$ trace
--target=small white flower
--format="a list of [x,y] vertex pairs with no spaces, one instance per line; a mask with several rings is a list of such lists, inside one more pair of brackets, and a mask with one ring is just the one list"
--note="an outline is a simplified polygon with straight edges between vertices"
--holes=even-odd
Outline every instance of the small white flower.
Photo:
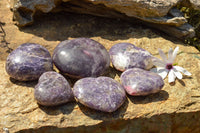
[[150,71],[154,72],[158,74],[164,79],[167,75],[169,73],[168,77],[168,81],[169,83],[174,82],[176,77],[179,79],[182,79],[182,74],[179,72],[181,72],[186,75],[191,76],[191,75],[192,74],[183,68],[182,67],[173,65],[173,63],[178,52],[179,48],[180,47],[176,47],[174,51],[173,50],[171,47],[169,51],[168,52],[168,60],[167,58],[163,51],[161,49],[157,50],[159,51],[159,55],[161,56],[163,60],[161,60],[155,57],[153,59],[152,57],[152,61],[155,66],[157,66],[157,68],[152,68]]

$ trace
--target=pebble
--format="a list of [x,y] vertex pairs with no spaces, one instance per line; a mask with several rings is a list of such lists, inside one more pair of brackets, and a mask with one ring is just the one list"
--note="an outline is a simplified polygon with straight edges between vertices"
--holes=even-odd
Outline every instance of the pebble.
[[54,106],[69,102],[70,100],[71,102],[74,98],[72,90],[68,82],[62,75],[58,73],[53,71],[48,71],[50,72],[44,72],[46,73],[42,74],[37,85],[35,86],[34,93],[35,98],[39,104],[46,106]]
[[103,45],[102,45],[96,41],[88,38],[77,38],[77,39],[62,41],[55,49],[53,55],[53,61],[55,65],[62,73],[74,78],[95,77],[99,76],[105,73],[108,68],[110,64],[110,58],[109,54]]
[[74,95],[79,102],[88,107],[93,109],[98,110],[105,112],[112,112],[118,109],[124,102],[126,98],[126,94],[124,89],[119,82],[118,82],[111,78],[102,76],[101,77],[95,78],[90,77],[81,79],[76,82],[73,88]]
[[164,82],[162,78],[159,75],[152,72],[148,71],[138,68],[131,68],[133,69],[129,69],[122,73],[122,76],[121,74],[120,78],[122,85],[125,89],[128,94],[135,96],[141,96],[148,95],[150,94],[159,92],[163,87],[164,86]]
[[149,69],[153,67],[153,64],[151,60],[152,55],[147,51],[141,48],[139,48],[134,45],[130,43],[118,43],[111,47],[111,49],[109,51],[110,56],[113,66],[118,70],[123,72],[124,71],[130,68],[139,68],[148,70]]
[[43,73],[47,71],[51,71],[53,69],[53,65],[52,61],[51,56],[47,49],[42,46],[38,44],[30,43],[27,43],[20,45],[18,48],[11,52],[7,58],[6,63],[6,72],[13,78],[20,81],[26,81],[37,80]]

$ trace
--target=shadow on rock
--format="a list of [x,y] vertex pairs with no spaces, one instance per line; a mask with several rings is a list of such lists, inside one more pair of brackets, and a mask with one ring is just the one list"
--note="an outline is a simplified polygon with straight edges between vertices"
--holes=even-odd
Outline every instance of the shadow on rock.
[[182,86],[186,86],[185,82],[182,80],[178,80],[178,81]]
[[65,74],[61,73],[59,73],[65,77],[65,78],[69,83],[71,87],[72,89],[74,85],[79,79],[75,78],[71,78]]
[[[106,73],[100,76],[104,76],[109,77],[115,79],[116,76],[121,77],[119,76],[123,73],[110,66],[106,72],[104,72]],[[69,83],[72,88],[73,88],[74,84],[80,79],[78,78],[74,78],[70,77],[63,73],[59,72],[60,74],[64,76]]]
[[[174,82],[168,83],[172,86],[173,86],[177,83],[176,82],[178,82],[183,86],[185,87],[186,86],[185,82],[181,79],[176,79],[175,82]],[[192,77],[184,75],[183,78],[184,79],[194,79]]]
[[122,106],[115,111],[110,113],[106,112],[104,112],[92,109],[83,105],[79,103],[78,104],[79,107],[82,112],[86,115],[92,118],[92,119],[99,120],[105,120],[105,121],[109,120],[113,120],[121,118],[123,118],[124,115],[128,106],[128,102],[129,103],[127,99],[126,99]]
[[68,102],[70,103],[61,104],[63,105],[53,106],[48,106],[50,107],[39,105],[39,108],[47,114],[50,115],[58,115],[62,113],[63,114],[70,114],[73,110],[76,105],[76,102]]
[[[115,19],[99,17],[94,16],[90,15],[77,14],[65,12],[60,12],[58,13],[49,13],[45,14],[37,13],[35,16],[33,25],[21,28],[19,29],[24,32],[33,34],[37,36],[42,37],[47,40],[52,41],[60,41],[67,40],[69,36],[70,37],[74,38],[81,37],[94,37],[99,36],[106,39],[111,40],[128,39],[132,37],[137,38],[146,37],[150,38],[154,38],[159,37],[155,34],[152,34],[152,32],[148,32],[151,30],[145,29],[145,26],[141,25],[140,23],[134,24],[134,20],[133,22],[124,21],[119,19]],[[145,33],[141,33],[141,31],[143,32]]]
[[35,86],[38,82],[37,80],[31,81],[19,81],[14,79],[10,77],[9,79],[12,83],[17,85],[26,87],[30,87],[34,88]]
[[123,72],[121,72],[110,66],[106,73],[103,75],[114,79],[115,79],[116,76],[120,77],[122,73]]
[[161,90],[160,92],[153,94],[145,96],[132,96],[128,95],[129,100],[135,104],[145,104],[153,102],[164,101],[168,99],[169,97],[168,91],[167,93],[165,90]]

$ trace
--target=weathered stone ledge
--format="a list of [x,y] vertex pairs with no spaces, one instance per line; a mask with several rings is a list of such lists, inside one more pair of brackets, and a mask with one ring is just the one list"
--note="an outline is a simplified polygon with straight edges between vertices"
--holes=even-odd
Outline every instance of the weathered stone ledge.
[[20,27],[32,24],[34,20],[34,14],[38,11],[45,13],[57,11],[61,11],[74,12],[84,14],[90,14],[92,15],[113,18],[118,18],[122,19],[127,20],[134,23],[136,21],[145,24],[149,26],[160,30],[172,36],[183,39],[188,37],[190,38],[195,36],[195,32],[193,27],[187,23],[186,19],[183,15],[176,7],[178,4],[193,8],[199,10],[200,3],[192,0],[169,0],[163,1],[157,0],[151,1],[145,0],[133,0],[131,1],[127,0],[123,1],[115,0],[107,0],[109,1],[101,0],[63,0],[41,1],[43,0],[35,1],[31,0],[31,1],[16,0],[11,2],[13,5],[14,19]]
[[[103,121],[98,124],[90,126],[86,126],[84,125],[77,127],[70,127],[64,128],[60,127],[52,126],[41,127],[37,129],[32,129],[22,130],[15,133],[33,133],[31,132],[44,133],[54,132],[61,133],[81,132],[85,133],[90,132],[100,133],[104,132],[115,133],[130,133],[128,132],[141,133],[145,132],[154,133],[199,133],[200,131],[200,121],[199,116],[200,118],[200,112],[189,112],[187,113],[182,113],[164,114],[153,116],[149,118],[140,118],[124,120],[125,119],[119,120]],[[195,123],[189,122],[192,120],[191,119],[197,122]]]

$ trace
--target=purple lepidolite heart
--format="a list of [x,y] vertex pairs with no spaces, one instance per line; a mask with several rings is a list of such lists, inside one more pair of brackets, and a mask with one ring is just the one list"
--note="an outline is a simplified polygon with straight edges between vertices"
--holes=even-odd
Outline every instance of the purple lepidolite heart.
[[110,64],[110,59],[109,54],[103,45],[102,45],[96,41],[93,40],[88,38],[77,38],[77,39],[62,41],[55,49],[53,55],[53,61],[55,65],[62,73],[72,77],[78,78],[89,77],[96,77],[103,74],[106,71]]
[[53,69],[53,65],[52,61],[51,56],[47,49],[42,46],[38,44],[28,43],[27,43],[20,45],[18,48],[11,52],[7,58],[6,65],[6,70],[9,75],[13,78],[17,80],[24,81],[37,80],[41,75],[43,73],[47,71],[51,71]]
[[110,57],[113,65],[117,70],[124,71],[130,68],[140,68],[148,70],[149,69],[153,67],[153,64],[151,60],[151,54],[147,51],[141,48],[139,48],[130,43],[118,43],[111,47],[111,49],[109,51]]
[[73,100],[74,97],[73,94],[72,90],[68,82],[62,75],[58,73],[53,71],[48,71],[50,72],[44,72],[46,73],[42,74],[37,85],[35,87],[34,94],[35,98],[39,104],[46,106],[53,106],[65,103]]
[[81,79],[76,82],[73,89],[74,95],[80,103],[91,108],[105,112],[112,112],[118,109],[124,102],[126,98],[125,89],[121,86],[122,85],[113,79],[108,77],[105,77],[101,76],[103,77],[94,78],[90,77]]
[[127,93],[134,96],[138,96],[147,95],[153,93],[159,92],[164,85],[164,83],[163,79],[159,75],[152,72],[148,71],[138,68],[131,68],[133,69],[129,69],[122,73],[122,74],[120,78],[121,82]]

